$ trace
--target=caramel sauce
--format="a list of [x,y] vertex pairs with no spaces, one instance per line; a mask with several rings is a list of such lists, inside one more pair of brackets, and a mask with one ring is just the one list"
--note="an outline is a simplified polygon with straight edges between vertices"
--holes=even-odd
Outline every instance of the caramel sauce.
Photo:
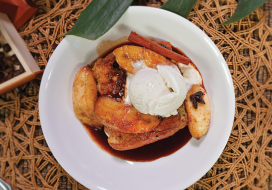
[[108,143],[107,140],[108,138],[104,131],[104,129],[99,129],[92,127],[84,125],[84,126],[88,133],[95,143],[99,146],[105,151],[113,156],[117,157],[124,160],[140,162],[148,162],[153,161],[160,158],[168,156],[174,153],[187,144],[187,143],[191,138],[192,137],[187,126],[184,128],[175,133],[174,135],[169,137],[147,145],[141,147],[136,149],[123,151],[114,150]]

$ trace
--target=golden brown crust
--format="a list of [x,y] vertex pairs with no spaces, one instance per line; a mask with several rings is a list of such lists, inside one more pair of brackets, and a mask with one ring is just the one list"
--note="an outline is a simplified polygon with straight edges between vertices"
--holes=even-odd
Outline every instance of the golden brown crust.
[[94,105],[97,99],[97,90],[96,83],[93,76],[92,71],[90,68],[85,66],[80,69],[77,73],[74,79],[72,90],[73,109],[76,116],[81,122],[90,126],[94,126],[98,128],[102,127],[102,124],[95,118],[94,111]]
[[132,74],[135,74],[136,70],[134,69],[133,64],[134,63],[138,61],[144,61],[147,67],[154,68],[155,68],[160,64],[169,65],[173,65],[173,63],[169,60],[163,56],[152,51],[146,48],[137,46],[129,45],[125,45],[123,46],[118,48],[113,51],[114,55],[116,56],[116,60],[120,67]]
[[126,78],[126,72],[121,67],[120,69],[118,65],[115,61],[115,57],[113,53],[109,53],[104,59],[98,59],[95,63],[95,64],[92,70],[95,78],[97,82],[97,88],[100,95],[110,95],[115,98],[120,98],[123,96],[125,88]]
[[[146,133],[133,134],[129,133],[124,133],[117,130],[115,130],[109,127],[105,127],[104,129],[106,134],[109,136],[108,141],[109,145],[114,149],[122,151],[127,150],[138,148],[140,147],[157,141],[168,137],[173,135],[179,130],[187,126],[188,121],[187,119],[187,115],[185,111],[179,110],[179,114],[177,115],[166,118],[163,119],[159,125],[150,132]],[[180,108],[183,109],[185,108]]]
[[110,97],[106,96],[103,96],[97,99],[95,106],[95,113],[96,117],[100,122],[106,126],[119,131],[129,133],[143,133],[151,131],[153,129],[159,125],[160,121],[156,116],[141,113],[133,107],[133,106],[121,103]]

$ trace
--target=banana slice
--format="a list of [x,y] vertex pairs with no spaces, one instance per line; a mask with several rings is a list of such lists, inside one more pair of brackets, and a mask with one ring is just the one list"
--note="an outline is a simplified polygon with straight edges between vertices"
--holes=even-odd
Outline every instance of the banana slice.
[[159,125],[160,121],[156,116],[141,113],[137,110],[131,105],[124,104],[120,102],[118,102],[114,99],[110,97],[107,96],[103,96],[99,98],[98,99],[95,105],[95,113],[96,117],[100,122],[106,126],[119,131],[126,133],[145,133],[150,131]]
[[92,71],[90,68],[85,66],[80,69],[77,73],[74,79],[72,93],[73,106],[74,112],[76,116],[81,122],[90,126],[96,127],[99,128],[103,126],[96,118],[94,112],[94,105],[97,99],[97,88],[95,80],[93,76]]
[[[205,90],[202,86],[198,85],[193,85],[191,89],[188,92],[185,101],[185,106],[188,116],[188,124],[189,130],[192,136],[197,139],[199,140],[203,135],[205,135],[209,128],[210,120],[210,104],[208,96]],[[200,99],[202,98],[205,103]],[[191,94],[193,96],[190,98]]]
[[174,64],[163,56],[143,47],[136,46],[130,45],[125,45],[121,47],[114,50],[113,52],[116,57],[117,62],[123,69],[132,74],[136,74],[134,73],[137,72],[137,67],[140,67],[139,62],[143,62],[147,67],[153,68],[157,68],[157,65],[161,64],[168,65],[172,65]]

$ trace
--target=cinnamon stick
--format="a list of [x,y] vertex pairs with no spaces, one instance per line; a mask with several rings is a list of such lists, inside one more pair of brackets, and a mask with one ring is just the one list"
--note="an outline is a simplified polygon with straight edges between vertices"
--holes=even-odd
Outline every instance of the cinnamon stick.
[[187,65],[190,61],[190,59],[185,57],[170,50],[161,46],[158,44],[140,35],[135,32],[131,31],[130,35],[128,39],[130,41],[147,48],[166,57],[170,59],[172,59],[178,62],[180,62]]
[[160,41],[153,41],[163,47],[172,51],[172,46],[170,42]]

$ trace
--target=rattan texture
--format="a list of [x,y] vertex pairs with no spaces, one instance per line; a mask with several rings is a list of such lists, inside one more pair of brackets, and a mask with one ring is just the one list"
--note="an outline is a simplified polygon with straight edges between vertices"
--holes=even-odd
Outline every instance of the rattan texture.
[[[215,43],[223,55],[228,65],[234,83],[236,100],[235,119],[229,140],[221,156],[211,169],[199,180],[187,189],[272,189],[272,76],[272,29],[267,24],[271,23],[271,18],[266,15],[264,11],[258,9],[249,16],[242,20],[233,24],[224,26],[217,25],[227,20],[234,12],[238,2],[234,0],[199,0],[191,13],[188,19],[204,31]],[[74,190],[86,188],[73,179],[60,165],[55,159],[47,145],[42,132],[39,120],[38,98],[40,79],[36,79],[22,86],[23,93],[19,94],[14,90],[1,96],[0,107],[0,176],[12,185],[14,189],[30,190],[49,189]],[[40,8],[38,13],[26,24],[20,30],[20,35],[25,41],[30,51],[41,69],[45,68],[48,61],[54,50],[63,38],[58,38],[71,28],[81,12],[92,0],[36,0],[35,2]],[[137,0],[132,4],[159,7],[167,0]],[[272,0],[262,7],[270,11]]]

